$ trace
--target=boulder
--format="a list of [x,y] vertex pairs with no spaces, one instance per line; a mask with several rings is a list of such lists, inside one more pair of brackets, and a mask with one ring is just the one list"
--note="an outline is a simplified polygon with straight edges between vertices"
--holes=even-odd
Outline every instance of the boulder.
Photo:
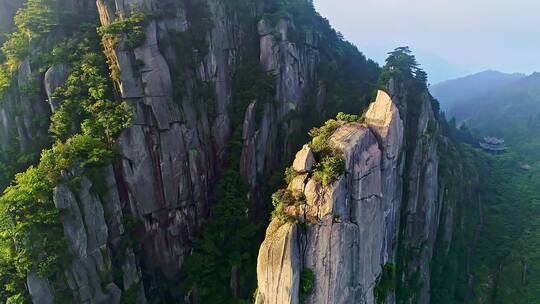
[[62,86],[65,82],[70,72],[70,68],[64,64],[59,64],[51,67],[47,70],[44,76],[44,85],[51,110],[52,113],[56,112],[59,108],[61,104],[61,100],[54,98],[54,93],[56,89]]
[[308,145],[304,145],[302,149],[298,152],[297,153],[295,159],[293,163],[293,168],[296,172],[303,173],[310,171],[312,168],[315,160],[314,157],[312,150]]
[[403,136],[404,124],[399,114],[399,110],[393,102],[391,98],[386,92],[379,90],[375,101],[370,104],[365,116],[366,122],[384,148],[387,158],[390,159],[394,158],[399,154],[401,145],[403,141]]

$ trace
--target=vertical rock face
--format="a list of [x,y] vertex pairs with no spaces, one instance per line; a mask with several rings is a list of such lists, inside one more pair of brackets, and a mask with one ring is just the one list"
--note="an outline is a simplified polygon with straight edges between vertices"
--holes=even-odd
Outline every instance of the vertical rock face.
[[[62,210],[62,222],[70,250],[73,254],[73,261],[70,268],[65,270],[66,283],[73,292],[73,298],[76,303],[120,303],[121,289],[113,282],[111,277],[113,256],[112,247],[124,233],[123,220],[120,203],[112,168],[107,168],[105,180],[107,191],[102,195],[94,194],[91,189],[94,185],[83,176],[79,190],[73,191],[64,185],[60,185],[55,189],[54,200],[56,207]],[[124,265],[119,265],[123,270],[124,286],[120,286],[126,291],[133,287],[140,290],[138,297],[138,303],[145,303],[144,293],[142,289],[140,271],[132,257],[133,253],[130,248],[124,248],[125,252],[114,252],[119,256],[126,256]],[[33,295],[34,303],[41,303],[36,299]]]
[[433,112],[431,100],[426,92],[415,102],[407,102],[410,93],[400,84],[394,81],[390,81],[389,88],[392,99],[396,101],[401,112],[412,113],[406,117],[405,125],[409,132],[405,139],[407,149],[403,182],[404,192],[406,199],[403,203],[401,214],[402,215],[400,247],[399,252],[405,256],[401,258],[402,271],[406,274],[402,287],[414,290],[412,301],[416,303],[430,303],[430,264],[433,254],[433,248],[436,240],[441,204],[439,197],[439,190],[438,169],[439,163],[437,146],[438,142],[437,121]]
[[[301,175],[293,180],[289,186],[292,191],[302,191],[305,197],[305,204],[286,211],[302,224],[286,224],[278,229],[280,219],[274,219],[267,230],[267,236],[260,249],[258,264],[258,278],[259,286],[257,298],[258,303],[297,303],[298,290],[292,289],[286,278],[273,275],[285,265],[292,265],[284,273],[300,272],[310,268],[314,275],[312,294],[306,295],[306,303],[375,303],[373,290],[380,276],[384,263],[394,263],[397,232],[397,215],[401,202],[401,190],[399,158],[403,137],[403,124],[396,107],[385,92],[379,92],[377,99],[371,106],[365,117],[370,128],[365,128],[357,123],[343,123],[330,138],[330,144],[341,151],[345,158],[347,173],[326,187],[311,174]],[[300,249],[300,255],[297,259],[290,251],[278,250],[283,243],[283,230],[292,231],[293,227],[299,231],[296,244]],[[289,297],[274,298],[275,290],[289,291]],[[288,285],[279,286],[283,282]]]
[[370,129],[377,138],[382,148],[383,153],[382,158],[383,183],[382,184],[383,201],[385,212],[384,220],[387,228],[385,233],[384,250],[385,254],[383,257],[384,263],[394,263],[399,229],[399,214],[402,196],[402,178],[403,164],[401,160],[403,156],[404,125],[399,113],[398,109],[386,92],[379,90],[376,101],[371,103],[365,115],[366,121]]
[[[200,33],[208,45],[208,54],[195,65],[196,74],[189,74],[182,84],[174,82],[179,69],[188,69],[175,65],[188,56],[175,47],[175,43],[188,43],[177,40],[177,36],[187,31],[200,30],[190,28],[190,6],[183,2],[163,1],[96,1],[101,23],[106,26],[118,18],[128,18],[134,8],[156,17],[148,18],[144,42],[132,48],[124,42],[107,46],[111,51],[110,59],[120,72],[117,83],[123,97],[136,108],[135,124],[119,137],[119,146],[123,161],[120,177],[127,187],[127,195],[133,214],[144,222],[144,251],[148,268],[158,268],[168,277],[175,276],[189,253],[192,239],[206,213],[209,191],[224,158],[231,131],[231,125],[228,109],[231,103],[232,76],[238,61],[238,55],[245,29],[238,26],[237,17],[228,13],[226,2],[209,0],[204,2],[214,26],[207,33]],[[305,43],[296,44],[287,40],[287,31],[295,25],[283,20],[274,25],[263,19],[258,25],[261,65],[265,71],[276,75],[276,103],[253,102],[246,110],[242,138],[244,145],[240,171],[252,188],[254,200],[259,196],[257,176],[267,174],[277,166],[284,155],[291,155],[290,135],[298,128],[285,120],[286,115],[305,106],[305,98],[310,88],[315,87],[315,73],[319,61],[315,34],[310,34]],[[193,93],[195,82],[206,82],[213,92],[209,106]],[[185,86],[187,93],[175,94],[174,86]],[[274,27],[281,37],[274,37]],[[263,113],[258,122],[256,112]],[[169,14],[161,14],[166,9]]]
[[[177,97],[173,96],[171,65],[186,54],[177,54],[175,49],[166,48],[174,43],[172,36],[175,31],[186,31],[187,27],[179,26],[185,23],[185,9],[180,5],[176,5],[177,12],[166,18],[149,18],[144,41],[133,49],[123,42],[113,49],[113,61],[120,71],[118,83],[123,97],[136,107],[135,125],[120,135],[119,144],[123,160],[121,176],[127,187],[127,195],[134,215],[145,222],[144,249],[148,268],[158,267],[166,276],[171,277],[177,273],[190,249],[190,239],[197,230],[206,208],[209,185],[213,178],[229,134],[228,119],[225,112],[230,95],[230,75],[226,72],[231,69],[232,59],[235,42],[228,33],[228,23],[221,4],[212,2],[208,7],[225,26],[218,32],[207,33],[210,44],[210,53],[201,64],[199,77],[215,86],[215,117],[210,117],[196,105],[202,101],[187,96]],[[110,2],[98,1],[97,5],[102,22],[105,26],[120,16],[128,17],[133,9],[149,13],[157,13],[173,3],[169,1],[130,1]],[[217,132],[209,133],[209,126],[215,124]],[[143,67],[138,70],[134,69],[138,62]]]
[[28,289],[34,303],[47,304],[54,304],[54,296],[53,291],[47,279],[42,278],[37,275],[38,274],[33,272],[28,275],[27,279],[27,283]]
[[[273,303],[299,303],[299,293],[300,271],[299,265],[301,261],[300,252],[298,241],[299,234],[297,226],[289,223],[282,225],[276,221],[270,224],[265,241],[261,247],[261,252],[257,269],[259,281],[268,283],[264,285],[265,291],[257,294],[256,304]],[[275,267],[267,267],[272,264]]]
[[16,79],[4,97],[4,101],[0,107],[3,114],[1,120],[2,124],[6,126],[2,139],[5,144],[2,145],[2,150],[7,150],[9,141],[13,141],[18,136],[19,150],[24,153],[31,152],[42,145],[47,135],[47,128],[39,124],[40,118],[47,118],[50,112],[45,102],[41,98],[40,94],[35,94],[36,89],[39,93],[43,77],[32,70],[30,57],[27,57],[21,64],[18,71]]

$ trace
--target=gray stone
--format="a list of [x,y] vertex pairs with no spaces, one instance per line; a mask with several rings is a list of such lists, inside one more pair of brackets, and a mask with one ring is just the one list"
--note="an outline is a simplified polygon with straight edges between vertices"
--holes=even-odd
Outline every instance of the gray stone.
[[37,304],[51,304],[55,303],[55,298],[51,287],[48,280],[44,278],[39,277],[36,272],[30,272],[27,278],[27,283],[28,291],[32,299],[32,303]]
[[[297,241],[298,228],[294,224],[286,223],[272,233],[267,235],[263,243],[259,252],[257,268],[257,276],[259,284],[255,304],[299,304],[299,291],[300,271],[299,267],[300,259],[300,253]],[[277,220],[272,221],[277,223]]]
[[293,163],[293,168],[296,172],[303,173],[311,171],[315,160],[314,157],[312,150],[309,146],[310,145],[304,145],[302,149],[298,152],[297,153],[295,159]]
[[60,87],[64,84],[70,72],[69,66],[62,64],[51,66],[46,72],[44,78],[44,85],[50,107],[52,113],[56,112],[59,108],[61,104],[61,100],[59,100],[53,96],[54,92]]

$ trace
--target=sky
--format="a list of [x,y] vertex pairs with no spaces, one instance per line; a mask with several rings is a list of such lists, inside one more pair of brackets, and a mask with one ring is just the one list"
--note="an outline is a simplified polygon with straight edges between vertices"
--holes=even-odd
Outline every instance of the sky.
[[510,73],[517,72],[529,74],[540,69],[540,0],[314,0],[315,6],[319,13],[328,19],[335,29],[341,32],[346,39],[354,43],[368,57],[383,64],[387,52],[399,46],[409,46],[416,56],[418,61],[428,73],[432,84],[445,80],[485,70],[496,70]]

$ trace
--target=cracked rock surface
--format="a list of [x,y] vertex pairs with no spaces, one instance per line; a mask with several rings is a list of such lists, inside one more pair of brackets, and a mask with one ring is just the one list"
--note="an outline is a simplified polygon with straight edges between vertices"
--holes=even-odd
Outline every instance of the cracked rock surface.
[[[381,91],[365,116],[370,128],[366,128],[357,123],[346,123],[339,127],[329,139],[331,145],[341,151],[345,157],[346,173],[325,188],[316,178],[306,175],[299,175],[290,182],[289,189],[294,192],[304,192],[305,204],[286,210],[302,224],[287,223],[280,227],[279,219],[274,219],[268,228],[267,236],[260,249],[257,271],[259,284],[257,303],[272,304],[297,303],[294,275],[309,267],[314,273],[313,292],[305,298],[307,303],[375,303],[373,291],[383,265],[393,259],[395,248],[394,244],[398,226],[396,213],[400,204],[401,186],[397,155],[401,150],[403,138],[403,125],[397,109],[387,94]],[[297,155],[295,162],[304,162],[305,146]],[[293,232],[299,234],[294,242],[285,243]],[[280,297],[275,296],[276,290],[280,291]]]

